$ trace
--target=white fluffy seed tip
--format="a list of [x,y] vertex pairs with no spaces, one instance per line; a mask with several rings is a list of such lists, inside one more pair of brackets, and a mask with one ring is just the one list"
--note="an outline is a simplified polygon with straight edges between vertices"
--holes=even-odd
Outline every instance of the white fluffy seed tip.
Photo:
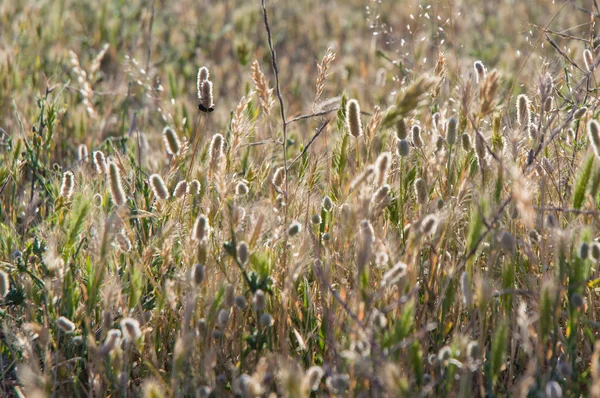
[[152,174],[149,178],[149,184],[156,198],[160,199],[165,200],[169,198],[169,192],[161,176],[157,174]]
[[138,340],[142,335],[139,323],[137,320],[129,317],[124,318],[120,321],[120,325],[124,339],[127,341],[134,342]]

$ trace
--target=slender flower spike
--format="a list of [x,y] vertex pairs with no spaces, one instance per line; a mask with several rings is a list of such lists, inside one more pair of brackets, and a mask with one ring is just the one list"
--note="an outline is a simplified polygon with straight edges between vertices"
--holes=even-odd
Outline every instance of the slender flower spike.
[[78,148],[78,160],[82,162],[87,162],[88,158],[88,149],[86,145],[84,144],[80,144]]
[[214,107],[212,87],[212,82],[208,80],[204,80],[200,86],[200,98],[199,109],[203,112],[210,112],[214,111]]
[[201,93],[201,87],[203,82],[208,80],[209,78],[209,73],[208,69],[204,66],[198,69],[197,80],[197,85],[198,99],[202,98]]
[[63,176],[62,183],[60,191],[60,196],[66,198],[64,199],[69,200],[72,198],[74,191],[74,176],[72,172],[68,171],[63,174]]
[[346,113],[347,127],[351,135],[357,138],[362,135],[362,127],[360,117],[360,107],[358,101],[354,99],[348,101]]
[[484,64],[480,61],[476,61],[474,64],[474,68],[476,73],[477,83],[480,83],[484,81],[486,77],[486,74]]
[[142,334],[140,329],[139,322],[135,319],[127,317],[128,318],[123,318],[120,322],[123,337],[127,341],[135,342],[140,338]]
[[181,146],[181,144],[176,132],[170,127],[164,127],[162,134],[163,138],[167,151],[170,155],[175,156],[179,154]]
[[386,182],[388,174],[391,164],[391,152],[384,152],[379,155],[376,161],[377,171],[377,186],[382,186]]
[[216,162],[219,161],[223,153],[224,136],[219,133],[217,133],[212,137],[209,149],[209,152],[212,159],[212,161]]
[[67,318],[63,316],[60,316],[57,320],[57,326],[65,333],[72,333],[75,329],[75,325],[72,321]]
[[187,181],[183,180],[182,180],[177,183],[177,184],[173,192],[173,197],[178,198],[182,198],[188,191],[188,186]]
[[203,265],[199,264],[195,264],[192,269],[191,276],[193,281],[196,286],[198,286],[203,282],[205,274],[205,270]]
[[104,153],[101,151],[97,151],[93,152],[93,159],[96,170],[98,174],[105,174],[107,170],[107,166]]
[[108,167],[108,180],[111,196],[113,201],[115,205],[120,207],[125,204],[126,197],[121,184],[120,173],[117,165],[113,162],[109,162]]
[[592,52],[588,49],[586,49],[583,54],[584,56],[584,60],[586,68],[589,72],[592,72],[593,70],[594,64],[594,60]]
[[407,140],[403,139],[402,139],[398,141],[397,147],[398,155],[401,157],[405,157],[409,155],[410,149],[410,145]]
[[155,196],[159,199],[165,200],[169,198],[169,193],[161,176],[157,174],[152,174],[149,179],[149,183],[152,190]]
[[517,114],[518,122],[523,128],[527,128],[530,123],[530,99],[524,94],[522,94],[517,97]]
[[9,275],[5,272],[1,270],[0,271],[0,299],[4,297],[8,294],[10,288],[10,284]]
[[452,117],[449,120],[447,125],[446,138],[448,145],[452,146],[456,143],[458,122],[457,122],[456,118]]
[[206,240],[210,231],[210,227],[208,219],[204,214],[199,214],[195,222],[192,233],[192,239],[199,242]]
[[421,130],[420,126],[416,125],[415,124],[412,128],[412,141],[415,147],[420,148],[424,145],[423,141],[421,137]]
[[600,124],[595,120],[591,120],[588,124],[588,133],[589,139],[592,145],[595,155],[600,158]]

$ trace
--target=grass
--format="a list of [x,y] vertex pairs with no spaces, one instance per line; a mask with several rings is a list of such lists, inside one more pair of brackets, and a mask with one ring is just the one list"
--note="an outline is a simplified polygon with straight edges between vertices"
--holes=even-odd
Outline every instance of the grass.
[[352,1],[118,1],[62,0],[0,3],[0,390],[3,396],[291,396],[592,396],[600,393],[598,299],[600,154],[598,131],[596,7],[571,2],[481,2],[470,0],[421,2]]

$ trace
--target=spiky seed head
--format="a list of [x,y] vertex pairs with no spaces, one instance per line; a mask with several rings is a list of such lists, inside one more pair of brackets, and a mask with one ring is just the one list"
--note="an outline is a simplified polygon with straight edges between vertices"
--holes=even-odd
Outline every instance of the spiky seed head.
[[230,314],[229,310],[221,309],[218,314],[218,323],[220,327],[224,329],[226,326],[229,320]]
[[420,225],[421,232],[426,235],[431,235],[435,234],[436,230],[437,230],[438,220],[437,216],[433,214],[431,214],[426,216],[423,220]]
[[266,313],[263,313],[260,317],[260,322],[262,326],[268,328],[272,327],[274,323],[274,319],[273,318],[270,314]]
[[120,324],[122,335],[126,341],[132,342],[136,342],[142,335],[139,323],[136,319],[128,317],[121,319]]
[[498,239],[500,244],[501,248],[508,252],[512,252],[514,249],[515,244],[515,240],[511,233],[507,231],[502,231]]
[[122,231],[117,234],[115,238],[119,246],[120,250],[124,252],[128,252],[131,251],[132,247],[131,241],[129,239],[126,234]]
[[177,183],[173,192],[173,197],[178,198],[182,198],[188,191],[188,184],[186,180],[182,180]]
[[529,127],[531,117],[530,114],[530,101],[526,94],[522,94],[517,97],[517,115],[518,123],[525,128]]
[[592,52],[588,49],[585,49],[583,53],[585,65],[587,70],[592,73],[594,65],[594,60]]
[[63,174],[62,184],[60,190],[60,196],[66,198],[64,199],[69,200],[72,198],[74,191],[74,176],[72,172],[68,171]]
[[119,207],[124,205],[126,201],[126,196],[121,183],[120,172],[118,167],[116,163],[109,161],[108,164],[108,183],[113,203]]
[[387,199],[389,198],[389,194],[391,190],[391,186],[387,184],[382,186],[374,193],[372,197],[372,201],[374,204],[378,204],[382,203]]
[[65,333],[72,333],[75,329],[75,325],[72,321],[67,318],[63,316],[60,316],[57,320],[56,322],[61,331]]
[[10,289],[10,282],[9,275],[5,272],[1,270],[0,271],[0,299],[4,298],[8,293]]
[[419,125],[414,125],[411,130],[412,132],[412,141],[414,146],[418,148],[421,148],[424,144],[422,139],[421,138],[421,129]]
[[398,263],[384,274],[381,281],[381,286],[386,287],[394,285],[400,281],[406,274],[407,268],[407,264],[402,262],[398,262]]
[[401,118],[397,121],[396,126],[396,135],[399,140],[403,140],[407,138],[408,131],[404,120],[405,119]]
[[253,305],[255,310],[258,311],[262,311],[265,309],[266,303],[266,297],[264,292],[260,289],[258,289],[254,294],[253,301]]
[[325,373],[323,369],[319,366],[311,366],[306,372],[305,376],[304,383],[310,391],[316,391],[319,389],[319,385]]
[[588,124],[588,136],[595,154],[598,157],[600,157],[600,124],[595,120],[591,120]]
[[486,77],[486,73],[484,65],[481,61],[475,61],[474,63],[474,67],[476,74],[476,79],[477,83],[480,83],[484,81]]
[[301,232],[301,225],[299,222],[295,221],[293,222],[292,222],[288,228],[288,236],[292,237],[296,235],[300,232]]
[[202,98],[201,93],[201,88],[202,82],[209,80],[209,76],[210,77],[208,68],[204,66],[203,66],[198,69],[197,78],[197,85],[198,99]]
[[209,151],[210,155],[213,162],[219,161],[223,153],[224,137],[219,133],[215,133],[212,138],[210,144]]
[[545,113],[549,113],[552,109],[553,105],[553,97],[547,97],[544,102],[544,111]]
[[402,139],[398,141],[397,146],[397,151],[399,156],[401,157],[405,157],[409,155],[410,151],[410,146],[407,140],[403,139]]
[[198,263],[192,267],[191,274],[191,278],[195,285],[197,286],[201,285],[204,279],[205,273],[205,269],[203,265]]
[[415,181],[414,185],[415,193],[416,193],[417,203],[421,205],[425,205],[427,203],[428,199],[427,185],[424,179],[420,178],[419,178]]
[[212,82],[209,80],[205,80],[201,82],[200,91],[200,103],[206,110],[210,110],[214,107],[213,98],[213,93]]
[[279,167],[275,172],[272,179],[272,184],[276,187],[280,189],[284,183],[285,179],[285,168],[283,167]]
[[588,108],[584,106],[579,108],[573,113],[573,118],[576,120],[578,120],[584,117],[587,112]]
[[377,186],[381,186],[386,182],[388,174],[391,164],[391,152],[382,152],[378,157],[376,161],[377,177]]
[[210,231],[210,227],[208,219],[204,214],[199,214],[196,219],[193,227],[192,236],[192,240],[199,242],[205,241],[208,237]]
[[312,215],[311,220],[312,224],[316,225],[320,225],[322,220],[320,215],[318,214],[313,214],[313,217]]
[[590,247],[586,242],[582,242],[580,246],[579,247],[578,253],[579,257],[583,260],[585,260],[587,259],[589,255],[589,251]]
[[596,242],[593,242],[590,246],[590,257],[593,261],[598,262],[600,261],[600,243]]
[[234,302],[235,307],[241,310],[245,309],[247,306],[247,302],[245,298],[245,297],[240,295],[235,297]]
[[244,265],[248,262],[249,256],[249,249],[248,245],[245,241],[241,241],[238,245],[237,252],[238,258],[241,264]]
[[357,138],[362,135],[362,126],[360,116],[360,107],[358,101],[354,99],[350,99],[347,104],[346,115],[347,128],[351,135]]
[[79,145],[78,150],[78,160],[81,162],[87,162],[88,156],[88,149],[86,145],[82,143],[82,144]]
[[446,136],[446,142],[447,140],[449,146],[453,146],[456,142],[457,137],[458,123],[457,119],[453,117],[451,117],[448,121],[447,125]]
[[200,193],[201,185],[199,181],[197,180],[192,180],[188,185],[188,194],[193,195],[197,195]]
[[149,184],[156,198],[160,199],[165,200],[169,198],[169,192],[161,176],[157,174],[152,174],[149,178]]
[[181,144],[179,138],[177,134],[173,129],[169,127],[165,127],[163,130],[162,135],[166,150],[171,155],[176,157],[179,153],[181,148]]
[[96,170],[98,174],[102,174],[106,173],[107,169],[107,166],[104,153],[101,151],[96,151],[94,152],[93,153],[93,159]]

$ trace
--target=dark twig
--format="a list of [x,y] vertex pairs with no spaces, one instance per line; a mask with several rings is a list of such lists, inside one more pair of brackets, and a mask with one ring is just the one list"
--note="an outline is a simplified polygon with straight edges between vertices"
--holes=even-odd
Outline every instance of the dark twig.
[[304,156],[310,147],[322,132],[327,125],[330,121],[330,119],[328,119],[319,127],[314,135],[304,148],[301,153],[294,158],[288,165],[288,169],[303,156]]
[[548,42],[558,51],[560,55],[564,58],[572,65],[578,69],[585,73],[586,72],[565,53],[561,50],[557,43],[555,42],[546,34],[545,37]]

